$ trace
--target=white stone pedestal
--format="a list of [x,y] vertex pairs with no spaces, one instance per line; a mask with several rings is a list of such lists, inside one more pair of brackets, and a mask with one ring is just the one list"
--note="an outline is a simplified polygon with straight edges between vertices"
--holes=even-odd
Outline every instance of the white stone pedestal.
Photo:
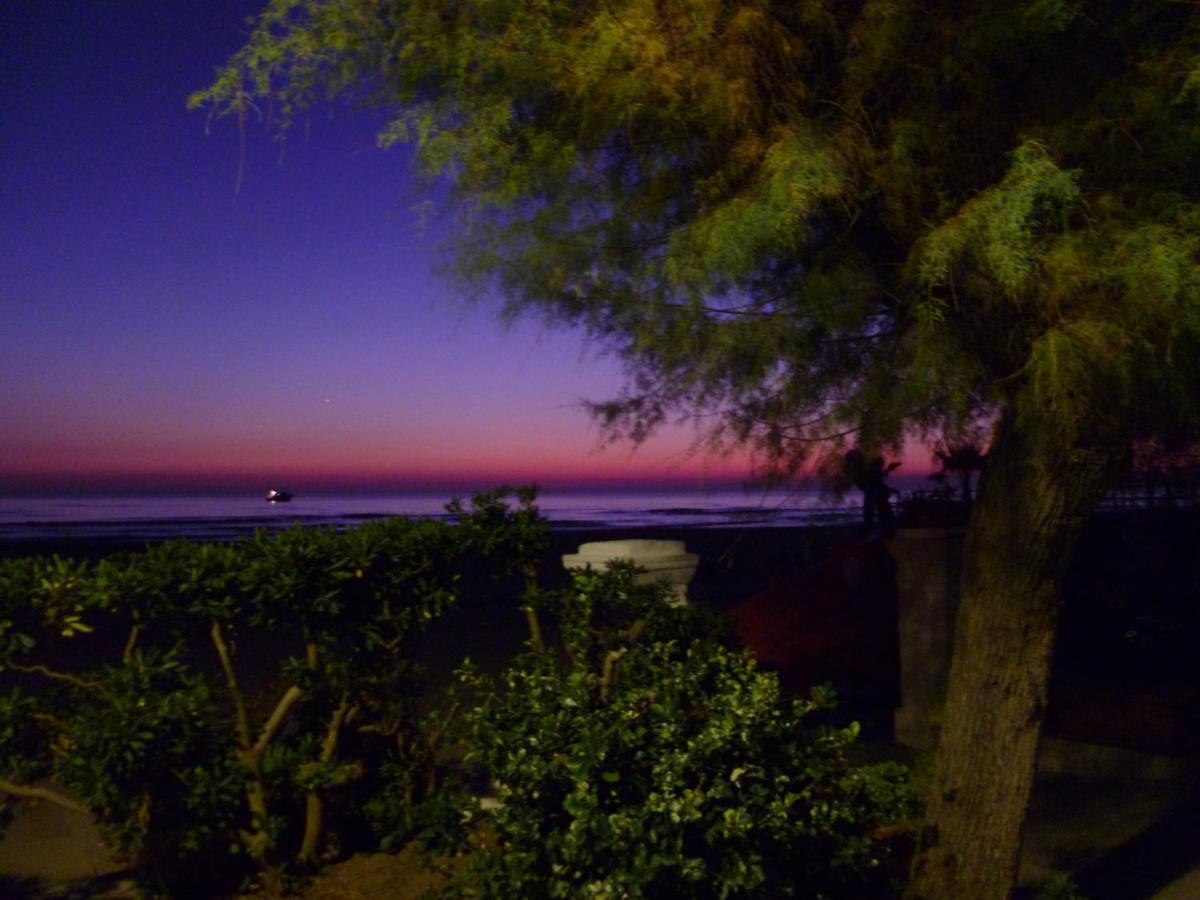
[[699,555],[687,552],[684,541],[641,539],[618,540],[583,543],[577,553],[562,555],[563,566],[569,570],[589,567],[599,570],[607,569],[611,561],[630,560],[640,571],[635,580],[641,582],[657,582],[666,579],[670,584],[675,595],[675,604],[682,605],[687,603],[687,586],[698,567]]

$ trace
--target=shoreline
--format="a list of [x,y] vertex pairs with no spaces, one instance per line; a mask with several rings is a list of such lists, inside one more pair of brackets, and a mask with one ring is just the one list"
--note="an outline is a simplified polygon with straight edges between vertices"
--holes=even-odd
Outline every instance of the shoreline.
[[[739,558],[748,556],[777,565],[798,554],[804,564],[814,562],[813,540],[799,535],[816,536],[818,547],[827,544],[826,534],[851,536],[858,531],[857,524],[823,518],[810,522],[725,522],[709,524],[606,524],[602,522],[579,520],[550,521],[548,555],[556,559],[563,554],[574,552],[580,543],[634,537],[664,540],[685,540],[690,552],[724,559],[730,552]],[[84,528],[74,528],[69,524],[48,524],[37,534],[6,535],[0,528],[0,559],[56,555],[94,561],[113,553],[143,550],[146,546],[176,539],[222,542],[231,542],[254,534],[254,526],[248,525],[232,533],[229,522],[212,523],[207,530],[197,527],[184,532],[163,527],[152,534],[139,523],[84,523]],[[347,525],[359,524],[365,517]]]

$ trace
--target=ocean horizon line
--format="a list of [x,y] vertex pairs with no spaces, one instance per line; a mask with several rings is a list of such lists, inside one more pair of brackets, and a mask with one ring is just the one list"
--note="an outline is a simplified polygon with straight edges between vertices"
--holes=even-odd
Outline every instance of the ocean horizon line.
[[[64,495],[37,497],[0,497],[0,543],[34,540],[160,540],[183,536],[211,540],[241,537],[259,529],[276,530],[294,525],[348,528],[369,520],[391,516],[451,518],[445,507],[451,496],[439,491],[316,493],[298,496],[285,503],[268,503],[263,495],[245,492],[210,495]],[[774,492],[730,490],[641,490],[546,491],[538,496],[537,506],[553,530],[742,527],[791,527],[845,522],[857,514],[858,504],[852,497],[840,501],[812,489]]]

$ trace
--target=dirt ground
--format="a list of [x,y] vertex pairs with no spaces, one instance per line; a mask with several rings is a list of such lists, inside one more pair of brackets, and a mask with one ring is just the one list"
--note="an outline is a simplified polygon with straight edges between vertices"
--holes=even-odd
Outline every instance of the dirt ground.
[[[94,898],[129,898],[137,896],[135,886],[121,862],[107,849],[89,816],[36,801],[22,801],[14,811],[15,815],[0,845],[0,897],[11,900]],[[428,890],[446,885],[449,869],[430,867],[412,847],[397,854],[361,854],[324,868],[297,896],[306,900],[419,900]],[[239,900],[262,900],[261,894]],[[454,860],[443,865],[453,867]]]
[[324,869],[302,893],[303,900],[382,900],[389,897],[398,900],[416,900],[428,890],[445,886],[449,875],[431,869],[412,848],[408,848],[398,854],[361,854]]

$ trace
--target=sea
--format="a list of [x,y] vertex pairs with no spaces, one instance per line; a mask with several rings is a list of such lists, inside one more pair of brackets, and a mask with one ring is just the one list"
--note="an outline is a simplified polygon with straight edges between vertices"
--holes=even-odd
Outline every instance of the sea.
[[[367,520],[391,516],[449,518],[445,505],[451,496],[448,492],[298,493],[289,502],[271,503],[257,492],[206,495],[28,496],[0,497],[0,546],[32,543],[149,542],[183,537],[200,540],[228,540],[248,535],[259,529],[280,529],[299,524],[348,528]],[[859,516],[857,494],[840,501],[811,489],[773,490],[724,489],[720,490],[600,490],[548,491],[538,496],[537,505],[554,530],[630,530],[640,528],[795,527],[844,524]]]

